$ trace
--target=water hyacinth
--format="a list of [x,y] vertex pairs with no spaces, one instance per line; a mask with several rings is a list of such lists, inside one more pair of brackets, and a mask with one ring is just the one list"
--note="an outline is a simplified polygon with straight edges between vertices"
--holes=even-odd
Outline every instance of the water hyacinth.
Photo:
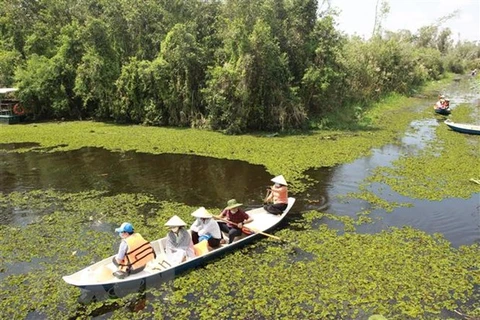
[[[479,294],[474,291],[474,284],[479,282],[478,257],[478,245],[455,249],[439,235],[431,236],[411,228],[393,229],[373,235],[357,234],[352,230],[338,236],[338,230],[328,228],[322,223],[312,230],[311,224],[324,215],[317,212],[304,213],[305,219],[296,222],[298,230],[280,229],[276,234],[287,241],[280,243],[265,239],[177,278],[166,284],[147,288],[148,311],[169,318],[183,314],[203,319],[216,315],[222,318],[248,318],[313,317],[320,314],[324,318],[349,318],[376,313],[385,315],[390,319],[415,319],[430,315],[437,315],[444,309],[453,310]],[[10,236],[0,238],[4,278],[0,287],[2,317],[13,316],[26,317],[31,311],[52,318],[68,318],[92,312],[113,302],[98,302],[83,308],[77,302],[80,291],[63,283],[61,277],[113,253],[119,238],[111,231],[121,221],[128,217],[145,237],[152,239],[164,236],[163,223],[174,213],[191,223],[190,213],[194,208],[174,203],[158,202],[158,211],[149,215],[142,214],[142,207],[156,200],[146,195],[120,195],[109,197],[98,193],[62,194],[49,190],[48,197],[51,201],[61,203],[54,212],[44,216],[37,222],[20,229],[2,225],[2,233]],[[28,207],[33,210],[44,207],[38,199],[46,196],[35,191],[24,195],[4,196],[0,199],[8,206]],[[124,316],[132,302],[132,295],[115,300],[114,318]],[[30,266],[27,272],[15,273],[15,266],[26,263]],[[142,312],[130,315],[141,318]],[[72,249],[78,252],[72,256]]]

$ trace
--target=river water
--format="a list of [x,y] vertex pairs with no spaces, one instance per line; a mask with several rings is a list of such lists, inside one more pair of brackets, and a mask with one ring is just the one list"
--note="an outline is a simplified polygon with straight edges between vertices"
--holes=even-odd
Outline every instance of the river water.
[[[126,193],[150,193],[159,199],[183,203],[194,206],[223,207],[228,199],[235,198],[252,207],[260,205],[271,176],[263,166],[249,164],[245,162],[186,155],[166,154],[158,155],[130,152],[120,153],[98,148],[84,148],[76,151],[48,153],[31,152],[23,153],[0,152],[0,191],[6,193],[50,188],[66,192],[79,192],[93,189],[107,191],[111,194]],[[401,207],[387,214],[384,210],[373,210],[370,215],[377,222],[359,227],[359,232],[377,232],[389,226],[399,226],[409,225],[430,233],[440,232],[455,246],[480,241],[480,230],[479,195],[475,194],[469,199],[459,199],[453,198],[437,201],[411,199],[397,194],[384,185],[378,185],[371,188],[377,195],[391,202],[412,203],[414,207]],[[302,194],[293,194],[298,199],[290,218],[310,209],[355,217],[360,208],[369,209],[369,203],[351,198],[347,202],[336,197],[358,191],[359,185],[376,166],[386,166],[400,155],[403,149],[420,148],[425,136],[425,128],[416,132],[424,138],[418,139],[411,135],[405,138],[400,146],[389,145],[373,151],[371,156],[358,159],[351,163],[334,167],[309,170],[307,174],[317,182]],[[34,220],[36,216],[35,212],[13,211],[0,213],[0,224],[24,225]],[[431,123],[416,123],[423,128],[434,126],[433,119]],[[14,146],[0,145],[0,149]]]
[[[35,147],[35,144],[2,144],[0,135],[0,192],[6,194],[16,191],[42,190],[51,189],[72,193],[93,190],[106,191],[110,194],[129,193],[148,193],[160,200],[173,201],[190,205],[223,208],[227,199],[235,198],[245,204],[247,208],[259,206],[272,177],[262,165],[253,165],[246,162],[188,155],[168,154],[155,155],[135,152],[113,152],[100,148],[87,148],[66,152],[45,152],[33,151],[22,153],[8,152],[16,148]],[[432,118],[415,121],[410,124],[411,129],[396,143],[372,150],[371,155],[349,163],[332,167],[311,169],[305,173],[316,182],[303,192],[291,195],[297,198],[297,202],[281,227],[288,228],[288,224],[299,217],[304,211],[315,210],[355,218],[357,212],[370,209],[372,205],[365,201],[356,199],[345,200],[337,196],[359,192],[359,187],[375,168],[389,165],[401,156],[414,153],[425,147],[429,140],[435,139],[435,127],[444,122],[432,113]],[[370,215],[374,222],[358,226],[356,231],[366,233],[375,233],[393,226],[400,227],[407,225],[431,234],[440,233],[456,247],[480,242],[480,194],[474,194],[468,199],[450,198],[438,201],[412,199],[398,194],[385,185],[379,183],[370,186],[369,191],[390,202],[411,203],[412,207],[399,207],[388,213],[380,209],[373,209]],[[0,209],[0,223],[18,226],[24,226],[34,221],[43,213],[12,208]],[[452,110],[460,103],[480,103],[480,94],[466,94],[454,84],[446,94],[451,98]],[[101,309],[94,318],[109,318],[111,307],[107,310]],[[31,269],[30,264],[16,266],[16,272]],[[342,227],[337,221],[321,221],[333,227]],[[40,315],[33,311],[31,319]],[[431,103],[431,99],[426,101],[422,108]]]
[[[188,155],[166,154],[156,155],[132,152],[111,152],[101,148],[84,148],[76,151],[47,153],[41,152],[11,153],[7,151],[26,146],[22,144],[0,144],[0,192],[6,193],[51,188],[66,192],[77,192],[95,189],[112,193],[150,193],[159,199],[183,203],[194,206],[223,207],[228,199],[235,198],[252,207],[259,206],[272,177],[263,166],[250,164],[245,162]],[[340,215],[356,216],[360,209],[368,209],[370,205],[362,200],[339,200],[337,196],[358,191],[359,184],[378,166],[387,166],[401,155],[410,154],[422,148],[429,139],[434,139],[434,131],[439,122],[432,112],[432,118],[411,123],[412,130],[397,143],[373,150],[371,156],[360,158],[353,162],[333,167],[308,170],[307,174],[317,182],[301,194],[293,194],[298,200],[290,215],[290,220],[307,210],[319,210]],[[480,194],[474,194],[468,199],[449,198],[442,201],[435,201],[412,199],[396,194],[385,185],[377,184],[369,189],[387,201],[403,203],[412,203],[414,207],[400,207],[387,214],[384,210],[373,210],[371,216],[376,222],[358,227],[360,232],[377,232],[390,226],[400,227],[406,225],[431,233],[441,233],[455,246],[480,242]],[[36,212],[0,212],[0,224],[24,225],[35,219]],[[452,110],[459,103],[465,102],[478,104],[480,95],[476,94],[464,94],[465,90],[455,84],[446,93],[451,99]]]

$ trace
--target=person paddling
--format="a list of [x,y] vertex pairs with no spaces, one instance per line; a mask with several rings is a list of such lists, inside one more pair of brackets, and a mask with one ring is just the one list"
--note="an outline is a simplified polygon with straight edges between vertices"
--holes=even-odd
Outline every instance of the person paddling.
[[[288,192],[287,183],[283,175],[279,175],[270,180],[275,184],[267,190],[270,192],[264,200],[266,204],[263,208],[268,212],[274,214],[282,214],[285,209],[287,208],[288,204]],[[267,203],[271,202],[271,204]]]
[[220,220],[226,220],[229,222],[218,222],[220,228],[223,232],[228,233],[229,239],[229,244],[233,243],[235,237],[242,235],[242,229],[244,225],[253,221],[253,219],[241,208],[242,204],[237,202],[236,199],[232,199],[227,202],[227,207],[216,218]]

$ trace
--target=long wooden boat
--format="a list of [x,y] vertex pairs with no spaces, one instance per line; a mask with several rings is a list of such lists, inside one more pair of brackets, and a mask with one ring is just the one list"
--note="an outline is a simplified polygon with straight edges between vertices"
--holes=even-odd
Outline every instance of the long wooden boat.
[[444,123],[448,125],[452,130],[457,132],[471,134],[480,134],[480,125],[467,124],[461,123],[456,123],[450,120],[446,120]]
[[285,217],[292,207],[295,202],[295,198],[290,197],[288,200],[288,206],[282,215],[274,215],[269,213],[262,208],[257,208],[246,212],[254,219],[245,227],[250,227],[258,233],[248,234],[236,239],[232,244],[223,244],[218,248],[181,263],[177,265],[173,265],[169,262],[164,250],[166,243],[166,237],[151,242],[157,256],[155,260],[149,262],[143,271],[136,274],[132,274],[123,279],[118,279],[113,276],[113,272],[117,270],[116,266],[112,263],[113,255],[81,270],[70,275],[62,277],[65,282],[85,290],[100,293],[106,293],[111,296],[118,296],[118,290],[122,290],[130,288],[137,288],[148,283],[158,283],[159,281],[171,279],[176,275],[186,270],[203,264],[208,260],[235,249],[248,243],[263,235],[259,232],[267,232],[277,226]]

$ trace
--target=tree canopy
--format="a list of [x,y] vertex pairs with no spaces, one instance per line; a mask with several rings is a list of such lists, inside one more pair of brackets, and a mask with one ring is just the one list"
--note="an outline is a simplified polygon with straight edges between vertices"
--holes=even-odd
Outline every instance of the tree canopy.
[[200,127],[236,133],[258,130],[274,131],[308,127],[312,121],[327,118],[334,113],[351,113],[392,92],[405,94],[427,81],[440,78],[445,71],[461,72],[480,67],[480,46],[471,42],[453,43],[450,29],[441,29],[441,23],[423,27],[414,34],[405,30],[395,33],[383,30],[381,23],[388,11],[388,3],[383,1],[379,10],[373,38],[367,40],[345,35],[335,28],[335,12],[320,11],[324,4],[314,0],[128,0],[88,0],[84,1],[62,0],[0,0],[0,86],[19,86],[19,95],[32,119],[50,119],[54,118],[81,119],[91,118],[100,120],[166,126]]

